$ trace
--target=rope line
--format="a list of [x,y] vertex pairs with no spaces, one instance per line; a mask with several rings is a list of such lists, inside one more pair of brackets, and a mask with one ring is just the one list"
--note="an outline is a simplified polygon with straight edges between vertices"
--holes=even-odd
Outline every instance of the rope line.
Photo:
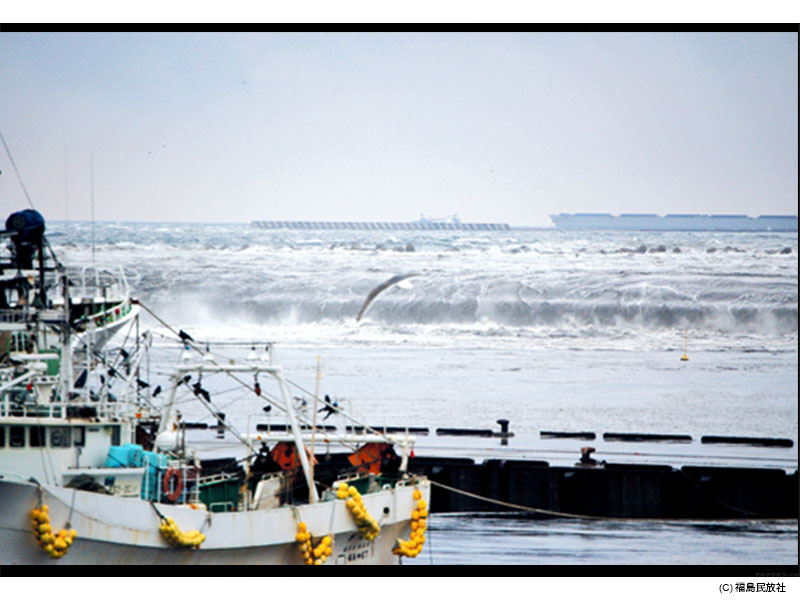
[[74,488],[73,490],[69,513],[67,519],[65,527],[67,529],[71,529],[71,519],[73,514],[75,503],[77,488]]
[[155,505],[155,501],[150,501],[149,503],[157,515],[161,520],[166,520],[166,518],[159,510]]
[[[456,488],[431,480],[431,485],[437,486],[448,491],[459,494],[489,503],[521,511],[541,513],[558,517],[589,520],[626,521],[670,521],[674,520],[681,521],[687,520],[687,517],[611,517],[575,514],[549,510],[521,505],[491,498]],[[714,497],[685,474],[684,475],[702,492],[710,499],[724,507],[748,516],[763,518],[771,518],[765,515],[748,511],[729,505]]]
[[766,518],[766,516],[760,513],[756,513],[730,505],[717,498],[709,491],[687,474],[683,469],[679,469],[679,472],[697,489],[705,495],[709,499],[725,508],[741,514],[753,517]]
[[594,520],[622,520],[626,518],[618,518],[610,519],[606,517],[573,514],[525,506],[498,500],[456,488],[431,480],[430,481],[431,485],[434,485],[449,491],[455,493],[494,504],[523,511],[541,513],[559,517]]

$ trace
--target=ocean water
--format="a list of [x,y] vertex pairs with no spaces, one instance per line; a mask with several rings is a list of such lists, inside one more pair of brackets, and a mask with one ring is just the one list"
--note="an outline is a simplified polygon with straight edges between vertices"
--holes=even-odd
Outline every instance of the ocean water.
[[[369,424],[493,428],[497,418],[509,418],[513,431],[535,433],[544,430],[621,431],[783,437],[798,441],[798,234],[759,233],[506,231],[494,232],[269,231],[240,224],[96,223],[94,228],[96,262],[123,266],[135,297],[176,329],[183,329],[221,355],[242,352],[219,344],[229,338],[260,347],[265,341],[276,341],[275,357],[293,382],[313,391],[319,363],[321,389]],[[414,562],[441,564],[629,564],[797,564],[797,523],[748,521],[727,523],[546,521],[503,515],[437,515],[431,519],[431,547]],[[79,222],[48,222],[51,245],[65,264],[89,264],[92,259],[92,224]],[[223,409],[242,430],[251,427],[258,409],[234,398]],[[416,275],[380,293],[359,322],[355,318],[370,290],[396,274]],[[165,360],[174,355],[176,345],[159,336],[157,352]],[[159,335],[170,333],[157,320],[145,320]],[[207,417],[186,407],[187,420]]]
[[507,565],[669,565],[681,566],[708,565],[797,565],[798,521],[628,521],[622,520],[592,521],[556,519],[550,520],[532,519],[523,514],[498,516],[489,513],[472,515],[433,514],[431,518],[426,549],[411,564],[458,565],[502,564]]

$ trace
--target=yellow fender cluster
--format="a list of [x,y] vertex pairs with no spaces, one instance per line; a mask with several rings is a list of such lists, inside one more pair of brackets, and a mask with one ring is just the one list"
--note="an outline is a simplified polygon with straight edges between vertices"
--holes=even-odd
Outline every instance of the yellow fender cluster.
[[205,535],[196,530],[185,532],[180,529],[171,518],[166,518],[161,520],[159,530],[168,543],[175,548],[187,548],[196,549],[205,541]]
[[328,558],[332,553],[332,537],[325,535],[316,547],[312,545],[310,533],[307,530],[307,525],[303,522],[298,523],[298,531],[296,538],[299,545],[300,551],[306,565],[321,565],[325,563]]
[[425,533],[427,525],[427,518],[428,514],[427,505],[419,490],[414,490],[413,497],[417,502],[416,509],[412,511],[411,519],[411,534],[409,540],[397,539],[393,548],[393,554],[414,558],[421,552],[425,541]]
[[363,538],[372,541],[380,534],[381,529],[376,519],[370,515],[365,507],[360,494],[354,486],[348,486],[345,482],[341,482],[337,491],[337,497],[340,499],[346,499],[346,505],[351,512],[358,526]]
[[48,512],[48,506],[45,503],[38,508],[31,511],[32,523],[32,529],[39,545],[51,558],[55,559],[60,558],[65,555],[77,536],[77,532],[73,529],[68,530],[62,529],[56,533],[53,531]]

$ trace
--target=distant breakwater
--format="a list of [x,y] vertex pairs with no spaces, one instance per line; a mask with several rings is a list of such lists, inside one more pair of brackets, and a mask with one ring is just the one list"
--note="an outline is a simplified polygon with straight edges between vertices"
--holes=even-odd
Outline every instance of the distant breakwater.
[[322,230],[412,230],[416,231],[435,230],[480,231],[508,231],[511,227],[506,223],[472,223],[427,221],[409,222],[374,222],[356,221],[352,222],[334,221],[253,221],[251,226],[264,229]]

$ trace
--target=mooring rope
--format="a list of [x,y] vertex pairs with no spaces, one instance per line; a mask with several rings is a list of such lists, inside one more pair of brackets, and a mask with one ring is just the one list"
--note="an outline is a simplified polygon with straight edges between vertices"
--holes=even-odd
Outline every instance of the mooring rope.
[[[599,520],[606,520],[610,518],[605,517],[573,514],[520,505],[513,503],[498,500],[456,488],[434,481],[430,480],[431,484],[455,493],[494,504],[523,511],[540,513],[555,516],[569,518]],[[621,520],[626,518],[615,519],[613,520]]]
[[[686,520],[688,517],[612,517],[574,514],[526,506],[499,500],[462,490],[431,480],[431,484],[452,492],[493,504],[522,511],[540,513],[558,517],[591,520],[637,521],[659,521]],[[729,509],[740,513],[744,515],[761,518],[770,518],[766,515],[751,512],[729,505],[714,497],[685,474],[689,481],[710,499]]]
[[744,509],[733,506],[724,502],[718,498],[687,474],[683,469],[679,469],[679,471],[694,487],[704,494],[707,498],[723,507],[746,516],[762,518],[767,518],[767,516],[759,513],[755,513]]
[[72,498],[68,515],[66,523],[65,528],[71,529],[71,520],[73,513],[75,505],[76,496],[77,488],[73,488]]

